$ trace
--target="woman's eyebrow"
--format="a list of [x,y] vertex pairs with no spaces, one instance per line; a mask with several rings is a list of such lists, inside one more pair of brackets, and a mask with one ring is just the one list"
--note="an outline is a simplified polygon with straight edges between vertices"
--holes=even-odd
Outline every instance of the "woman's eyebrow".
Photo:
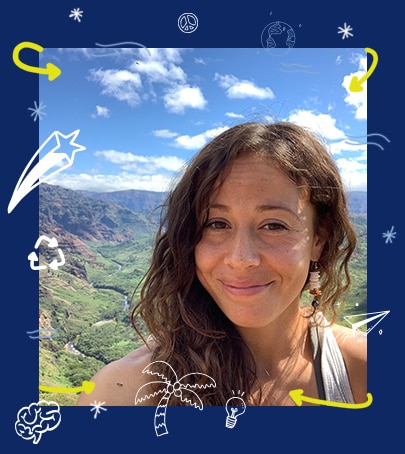
[[257,207],[256,206],[256,211],[262,212],[265,211],[279,210],[286,211],[290,213],[296,217],[298,220],[299,218],[299,217],[297,213],[295,211],[288,207],[280,205],[261,205]]
[[[299,219],[299,215],[293,210],[285,206],[279,205],[263,204],[265,205],[260,205],[255,208],[256,211],[260,212],[269,211],[280,210],[285,211],[291,214],[298,219]],[[230,206],[218,203],[215,203],[211,205],[210,204],[209,209],[217,209],[221,211],[227,212],[231,211],[231,207]]]

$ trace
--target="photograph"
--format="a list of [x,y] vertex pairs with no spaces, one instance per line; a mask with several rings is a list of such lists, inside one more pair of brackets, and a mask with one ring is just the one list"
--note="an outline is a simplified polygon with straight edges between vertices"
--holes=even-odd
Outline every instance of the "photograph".
[[[39,235],[39,285],[40,331],[57,330],[40,344],[40,384],[45,387],[74,388],[86,381],[96,384],[93,393],[58,397],[61,405],[89,405],[96,400],[115,406],[154,405],[225,405],[235,389],[244,394],[242,400],[245,405],[296,406],[291,390],[303,389],[305,397],[353,404],[367,402],[367,346],[364,326],[352,327],[367,310],[367,147],[362,139],[367,133],[367,90],[350,92],[351,81],[366,69],[367,59],[361,49],[290,49],[274,61],[271,49],[153,49],[141,48],[46,49],[40,58],[60,64],[65,76],[54,84],[40,83],[39,100],[46,118],[39,124],[40,140]],[[57,396],[42,391],[40,398]]]

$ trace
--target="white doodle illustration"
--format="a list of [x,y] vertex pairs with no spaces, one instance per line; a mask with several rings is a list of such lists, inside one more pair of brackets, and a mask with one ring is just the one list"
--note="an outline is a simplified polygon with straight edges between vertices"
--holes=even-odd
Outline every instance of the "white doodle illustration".
[[226,404],[226,410],[227,414],[226,421],[226,427],[231,429],[235,427],[238,417],[245,413],[246,409],[246,405],[243,399],[237,396],[232,396],[234,397],[229,398]]
[[[172,396],[174,396],[184,402],[203,411],[203,404],[200,398],[192,389],[198,388],[199,389],[210,387],[216,387],[216,381],[207,375],[202,373],[193,373],[187,374],[179,379],[171,366],[167,363],[163,361],[154,361],[144,368],[142,372],[158,376],[162,380],[152,381],[140,387],[135,397],[135,405],[149,398],[154,397],[159,394],[163,394],[156,408],[154,422],[156,435],[161,436],[168,433],[166,422],[166,412],[168,403]],[[193,384],[184,382],[192,376],[206,379],[204,384],[193,383]],[[159,363],[162,364],[167,368],[164,374],[153,370],[153,366]],[[149,388],[158,384],[164,385],[152,393],[141,395],[145,392],[145,388]]]
[[35,265],[35,263],[39,262],[39,258],[35,251],[33,251],[28,255],[28,259],[30,263],[31,270],[38,270],[45,269],[49,266],[50,269],[57,270],[61,266],[65,264],[65,258],[62,250],[58,247],[58,243],[55,237],[49,238],[45,235],[41,235],[37,240],[34,246],[37,250],[42,241],[46,241],[48,243],[48,247],[53,248],[57,248],[58,253],[60,258],[60,262],[56,259],[52,260],[48,265]]
[[[8,206],[8,213],[11,213],[16,206],[24,197],[41,183],[45,181],[73,165],[75,154],[78,152],[86,149],[86,147],[80,145],[75,142],[80,130],[76,130],[66,136],[58,131],[54,131],[42,144],[32,157],[22,173],[18,181]],[[71,156],[66,152],[60,151],[66,143],[61,140],[69,140],[68,145],[74,148],[70,150]],[[40,158],[38,162],[34,164],[39,155],[47,150],[47,147],[51,148],[46,155]]]
[[28,407],[24,407],[20,409],[17,415],[17,420],[15,424],[15,432],[21,437],[26,440],[32,440],[34,444],[38,444],[44,432],[55,430],[59,425],[61,421],[60,406],[55,402],[42,400],[38,402],[30,404]]

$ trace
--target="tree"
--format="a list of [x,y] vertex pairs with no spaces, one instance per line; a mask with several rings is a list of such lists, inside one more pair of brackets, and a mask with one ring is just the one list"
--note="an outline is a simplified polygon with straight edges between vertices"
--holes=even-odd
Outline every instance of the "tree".
[[[202,373],[193,373],[187,374],[178,379],[177,375],[171,366],[167,363],[163,361],[154,361],[144,368],[142,372],[161,377],[162,380],[153,381],[143,385],[139,389],[135,397],[135,405],[151,397],[161,394],[163,395],[158,404],[155,411],[154,424],[156,435],[159,436],[169,433],[166,426],[166,412],[169,401],[173,395],[182,401],[201,410],[203,409],[203,404],[200,398],[191,388],[199,388],[216,387],[216,381],[207,375]],[[184,383],[191,376],[204,377],[208,379],[207,383],[201,385],[197,383],[192,384]],[[145,387],[156,385],[160,384],[164,386],[153,393],[137,397],[143,392]],[[160,373],[153,370],[153,366],[159,363],[165,366],[167,374]],[[171,382],[169,375],[173,379]]]

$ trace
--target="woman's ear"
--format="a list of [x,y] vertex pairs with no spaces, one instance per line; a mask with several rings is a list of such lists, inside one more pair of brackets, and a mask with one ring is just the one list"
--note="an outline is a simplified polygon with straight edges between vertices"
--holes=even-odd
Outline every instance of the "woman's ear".
[[312,248],[311,255],[311,261],[317,262],[319,259],[322,253],[322,251],[326,242],[326,235],[322,232],[317,232],[319,233],[315,235]]

